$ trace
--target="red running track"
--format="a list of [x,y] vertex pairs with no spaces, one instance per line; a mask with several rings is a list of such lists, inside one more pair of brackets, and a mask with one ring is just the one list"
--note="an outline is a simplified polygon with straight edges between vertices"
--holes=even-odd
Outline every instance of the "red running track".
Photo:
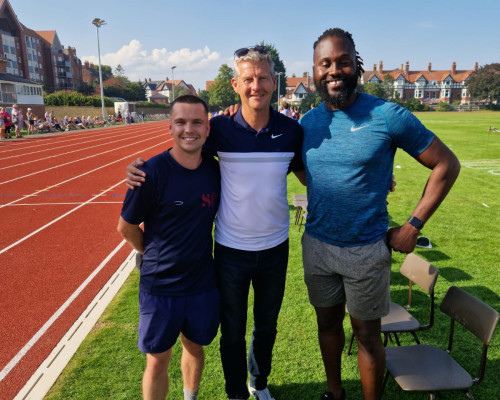
[[125,259],[131,250],[115,230],[126,189],[124,182],[126,166],[140,155],[146,159],[172,146],[172,140],[168,130],[168,121],[70,132],[0,141],[0,220],[2,224],[0,232],[0,399],[11,399],[15,396]]

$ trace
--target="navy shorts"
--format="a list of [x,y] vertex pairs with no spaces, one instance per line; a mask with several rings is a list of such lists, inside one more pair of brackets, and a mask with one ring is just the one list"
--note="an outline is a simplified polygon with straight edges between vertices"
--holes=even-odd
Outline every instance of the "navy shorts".
[[140,291],[139,296],[139,305],[140,311],[138,347],[141,352],[154,354],[164,352],[173,347],[180,333],[193,342],[202,346],[210,344],[216,336],[220,320],[219,311],[219,292],[215,288],[206,292],[185,296],[158,296]]

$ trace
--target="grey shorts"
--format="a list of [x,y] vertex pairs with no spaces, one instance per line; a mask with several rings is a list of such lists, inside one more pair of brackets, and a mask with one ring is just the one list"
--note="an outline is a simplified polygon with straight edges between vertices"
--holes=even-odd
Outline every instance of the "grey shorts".
[[373,244],[353,247],[339,247],[323,242],[305,233],[302,238],[304,278],[308,291],[310,303],[316,307],[330,307],[345,302],[349,313],[352,317],[362,320],[372,320],[380,318],[388,314],[390,301],[391,252],[384,238]]

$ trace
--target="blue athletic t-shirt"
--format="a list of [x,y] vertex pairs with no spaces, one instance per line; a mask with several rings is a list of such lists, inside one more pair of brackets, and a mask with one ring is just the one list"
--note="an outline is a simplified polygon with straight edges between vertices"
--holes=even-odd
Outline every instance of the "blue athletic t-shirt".
[[140,289],[150,294],[168,296],[191,295],[215,288],[215,278],[212,252],[213,246],[212,229],[219,202],[220,192],[220,175],[217,161],[212,156],[204,155],[201,165],[195,170],[187,169],[179,165],[171,156],[168,150],[147,161],[141,168],[147,174],[147,178],[140,188],[127,191],[121,214],[122,218],[129,223],[134,224],[144,223],[144,252],[140,278]]
[[388,226],[388,217],[386,201],[391,182],[394,157],[397,148],[401,148],[414,157],[418,156],[430,145],[434,138],[434,134],[425,128],[415,116],[401,106],[367,94],[361,94],[353,104],[340,110],[328,110],[324,103],[306,113],[300,121],[304,131],[303,158],[306,169],[308,200],[306,230],[308,234],[327,243],[344,247],[358,246],[373,243],[381,239],[386,234]]

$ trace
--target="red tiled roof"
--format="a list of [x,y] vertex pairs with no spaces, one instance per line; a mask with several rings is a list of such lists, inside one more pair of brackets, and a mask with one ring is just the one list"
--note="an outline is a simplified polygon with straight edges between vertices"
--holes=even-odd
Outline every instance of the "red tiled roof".
[[34,31],[41,37],[50,44],[52,44],[55,37],[56,31],[54,30],[50,31]]

